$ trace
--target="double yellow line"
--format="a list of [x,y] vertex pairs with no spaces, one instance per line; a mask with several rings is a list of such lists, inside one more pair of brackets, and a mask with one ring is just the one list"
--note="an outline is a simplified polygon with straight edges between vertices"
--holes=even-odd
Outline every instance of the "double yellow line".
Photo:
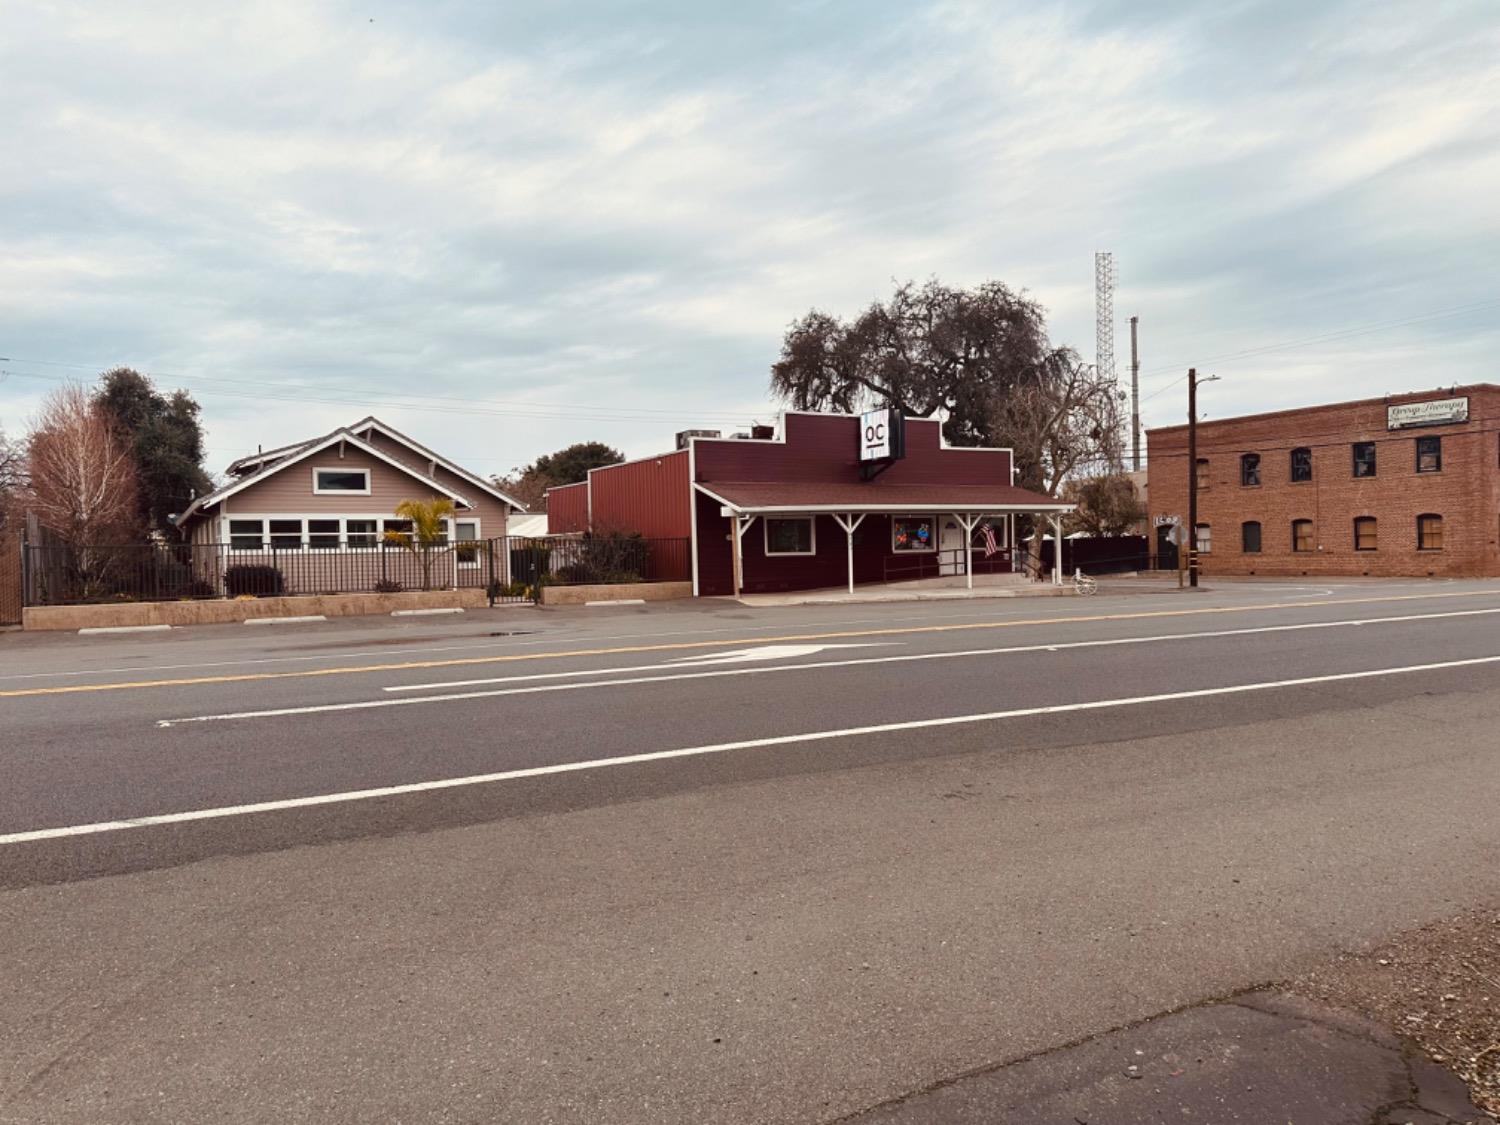
[[1000,629],[1044,625],[1169,618],[1333,606],[1401,602],[1432,599],[1494,596],[1500,589],[1441,593],[1357,598],[1311,602],[1283,602],[1252,605],[1036,618],[987,622],[831,631],[776,636],[678,642],[545,652],[534,652],[276,672],[247,673],[0,690],[0,699],[168,687],[210,685],[535,661],[780,643]]

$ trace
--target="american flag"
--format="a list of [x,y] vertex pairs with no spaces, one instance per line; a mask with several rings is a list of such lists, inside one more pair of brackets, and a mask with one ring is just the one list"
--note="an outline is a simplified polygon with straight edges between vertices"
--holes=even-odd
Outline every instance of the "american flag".
[[987,559],[997,553],[999,549],[993,526],[987,522],[981,525],[981,530],[984,540],[984,554]]

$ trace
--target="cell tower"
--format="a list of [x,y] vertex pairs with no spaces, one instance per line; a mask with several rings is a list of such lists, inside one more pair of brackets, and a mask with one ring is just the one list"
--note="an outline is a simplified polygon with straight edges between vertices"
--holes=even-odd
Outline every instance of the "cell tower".
[[1116,276],[1113,254],[1109,252],[1095,252],[1096,308],[1096,366],[1100,376],[1111,381],[1115,379],[1113,300]]

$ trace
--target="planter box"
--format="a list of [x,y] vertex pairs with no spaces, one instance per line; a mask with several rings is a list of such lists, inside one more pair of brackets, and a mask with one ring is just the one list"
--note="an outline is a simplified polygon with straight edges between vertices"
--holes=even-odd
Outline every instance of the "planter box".
[[331,617],[377,614],[388,615],[394,610],[440,608],[475,608],[489,605],[485,590],[481,588],[383,594],[338,594],[286,597],[270,597],[247,600],[212,600],[103,604],[97,605],[29,607],[23,610],[23,628],[31,632],[146,625],[166,625],[175,626],[234,623],[257,618],[320,615]]

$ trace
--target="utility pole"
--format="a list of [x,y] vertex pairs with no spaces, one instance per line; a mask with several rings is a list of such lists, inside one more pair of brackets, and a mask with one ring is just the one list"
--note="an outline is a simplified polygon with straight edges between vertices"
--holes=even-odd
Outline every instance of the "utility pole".
[[1189,583],[1195,589],[1198,585],[1198,576],[1196,542],[1198,491],[1197,466],[1197,411],[1196,407],[1197,373],[1195,367],[1188,370],[1188,484],[1189,494],[1187,540],[1184,546],[1187,551]]
[[1131,410],[1132,444],[1132,469],[1137,472],[1141,469],[1140,446],[1139,383],[1139,361],[1137,339],[1138,316],[1132,315],[1130,319],[1131,365]]

